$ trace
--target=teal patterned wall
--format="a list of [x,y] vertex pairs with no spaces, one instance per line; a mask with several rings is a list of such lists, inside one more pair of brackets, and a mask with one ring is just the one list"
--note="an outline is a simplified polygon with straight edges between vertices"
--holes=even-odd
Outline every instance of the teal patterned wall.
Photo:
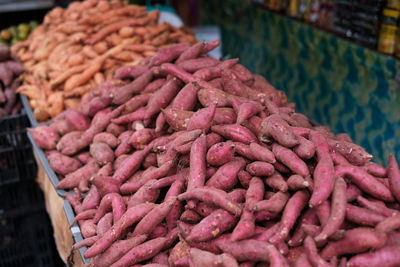
[[239,57],[241,62],[251,70],[264,76],[277,88],[285,91],[291,102],[295,102],[298,110],[323,125],[329,125],[335,133],[344,132],[350,134],[354,141],[362,146],[375,157],[375,161],[386,165],[389,153],[396,153],[396,157],[400,160],[400,88],[396,82],[397,62],[392,58],[385,56],[299,22],[252,5],[246,1],[230,0],[202,0],[201,4],[202,24],[218,24],[222,32],[223,54],[228,57]]

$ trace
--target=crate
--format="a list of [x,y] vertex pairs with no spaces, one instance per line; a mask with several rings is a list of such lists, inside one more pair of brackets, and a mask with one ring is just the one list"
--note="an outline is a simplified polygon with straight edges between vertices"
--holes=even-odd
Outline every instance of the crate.
[[45,206],[42,191],[33,179],[16,183],[0,186],[0,267],[35,266],[62,266],[62,262],[57,253],[50,221],[45,210]]
[[32,266],[60,266],[61,260],[57,256],[51,226],[48,218],[46,212],[42,211],[22,216],[9,217],[5,218],[0,215],[0,267],[12,267],[23,266],[27,267]]
[[29,121],[26,114],[23,110],[21,114],[5,117],[0,122],[0,186],[7,184],[18,182],[23,180],[36,178],[37,168],[35,160],[33,156],[32,148],[26,133],[26,127],[29,127]]

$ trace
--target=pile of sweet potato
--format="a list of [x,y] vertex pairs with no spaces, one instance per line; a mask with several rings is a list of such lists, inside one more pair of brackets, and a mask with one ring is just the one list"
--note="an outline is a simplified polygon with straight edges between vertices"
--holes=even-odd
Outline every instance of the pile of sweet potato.
[[192,43],[196,42],[193,34],[184,28],[176,28],[167,23],[158,24],[159,12],[155,11],[148,13],[145,7],[133,5],[127,5],[125,1],[115,0],[111,1],[103,0],[86,0],[82,2],[72,2],[67,9],[56,7],[46,15],[42,24],[32,32],[28,39],[17,43],[12,48],[13,53],[22,61],[27,70],[23,77],[23,85],[17,90],[28,97],[36,119],[40,122],[46,121],[56,116],[66,108],[78,109],[82,95],[89,94],[89,89],[93,89],[103,82],[112,78],[112,74],[121,66],[135,64],[144,57],[153,55],[159,48],[172,43],[187,42]]
[[21,108],[21,103],[18,98],[16,91],[20,83],[19,75],[24,72],[24,68],[21,64],[11,57],[10,50],[8,46],[0,43],[0,120],[5,116],[18,114]]
[[37,144],[46,151],[50,163],[61,179],[56,188],[69,190],[66,196],[77,214],[75,220],[79,224],[84,240],[74,245],[75,249],[84,246],[88,247],[84,257],[91,259],[89,266],[359,266],[400,266],[400,171],[396,161],[391,155],[388,169],[369,161],[373,158],[344,134],[333,135],[326,127],[312,126],[306,116],[295,112],[294,105],[289,103],[284,93],[275,89],[262,77],[251,73],[235,59],[221,61],[209,57],[205,54],[217,46],[218,42],[192,44],[177,44],[165,48],[134,66],[119,68],[113,80],[102,83],[94,92],[83,99],[79,111],[67,110],[56,117],[50,126],[41,126],[30,130]]

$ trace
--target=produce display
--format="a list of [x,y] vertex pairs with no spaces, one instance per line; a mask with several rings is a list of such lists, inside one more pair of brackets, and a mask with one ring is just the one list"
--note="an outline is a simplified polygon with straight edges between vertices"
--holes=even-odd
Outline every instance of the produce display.
[[21,64],[11,57],[10,50],[8,46],[0,43],[0,120],[7,115],[13,115],[18,114],[21,108],[21,103],[18,98],[16,91],[21,82],[18,76],[24,72],[24,68]]
[[186,43],[170,45],[143,59],[136,65],[119,68],[112,79],[100,84],[94,91],[83,98],[78,111],[68,109],[57,116],[50,125],[40,126],[29,130],[38,146],[46,151],[49,162],[61,179],[56,188],[69,190],[66,196],[74,209],[84,240],[74,245],[75,249],[84,246],[89,247],[84,255],[90,260],[89,266],[364,266],[400,266],[400,170],[394,157],[390,156],[389,169],[370,162],[373,157],[344,134],[335,135],[325,127],[311,125],[307,117],[296,112],[284,93],[275,89],[261,76],[250,73],[237,59],[217,60],[206,56],[219,42],[201,42],[193,45]]
[[12,45],[20,41],[26,40],[29,35],[39,24],[37,21],[33,20],[28,23],[22,23],[16,26],[12,26],[6,29],[1,30],[0,33],[0,43],[2,43],[8,45]]
[[125,4],[125,1],[114,0],[108,1],[87,0],[82,2],[73,2],[65,9],[59,7],[55,8],[46,15],[43,21],[30,35],[27,40],[15,44],[12,48],[13,54],[17,55],[27,70],[23,78],[23,85],[17,90],[28,97],[36,119],[40,122],[44,122],[56,116],[67,108],[77,109],[82,96],[90,94],[89,90],[95,88],[104,81],[112,78],[112,74],[121,66],[135,64],[144,57],[153,55],[158,49],[168,44],[184,42],[192,43],[196,41],[192,33],[184,28],[176,28],[166,23],[158,24],[159,12],[153,11],[148,13],[145,7]]

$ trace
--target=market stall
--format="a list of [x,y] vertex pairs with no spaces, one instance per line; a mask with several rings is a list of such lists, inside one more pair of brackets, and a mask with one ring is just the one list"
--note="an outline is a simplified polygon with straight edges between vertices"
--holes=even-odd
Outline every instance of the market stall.
[[[5,116],[22,104],[25,123],[20,132],[25,143],[29,141],[33,149],[32,164],[37,163],[36,180],[42,189],[59,256],[67,266],[297,266],[400,266],[400,170],[394,153],[398,157],[397,120],[387,107],[380,106],[380,96],[392,110],[397,108],[398,91],[391,81],[395,79],[396,60],[371,51],[265,9],[262,5],[236,1],[206,1],[209,5],[200,5],[203,22],[220,25],[220,31],[211,26],[198,32],[222,32],[222,57],[212,57],[212,53],[221,49],[221,40],[201,40],[193,29],[160,21],[160,11],[118,1],[85,0],[50,10],[39,25],[22,41],[14,42],[4,59],[13,58],[16,62],[1,65],[9,71],[0,72],[5,98],[1,106]],[[20,105],[6,94],[21,93]],[[269,9],[280,10],[278,1],[270,1]],[[260,27],[251,23],[260,18],[264,21]],[[329,50],[332,61],[324,59]],[[298,31],[302,37],[299,43],[296,38]]]

